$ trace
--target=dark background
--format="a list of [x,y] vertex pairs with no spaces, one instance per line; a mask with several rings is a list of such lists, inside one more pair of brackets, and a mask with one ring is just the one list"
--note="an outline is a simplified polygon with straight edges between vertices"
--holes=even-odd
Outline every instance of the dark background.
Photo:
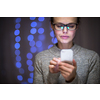
[[[46,50],[50,44],[53,44],[51,40],[52,40],[52,36],[51,38],[50,33],[52,31],[50,27],[49,17],[45,17],[45,20],[43,21],[39,21],[37,16],[35,19],[36,20],[30,20],[30,18],[28,17],[21,17],[21,19],[20,26],[21,24],[20,31],[20,35],[21,39],[20,43],[20,47],[19,49],[21,53],[20,52],[22,68],[24,69],[24,73],[22,74],[19,71],[19,67],[18,69],[15,65],[16,61],[15,49],[14,46],[15,42],[15,38],[14,31],[16,30],[15,27],[16,22],[14,21],[18,18],[14,17],[6,17],[2,18],[1,16],[0,21],[0,83],[3,84],[16,84],[20,83],[24,84],[24,83],[28,84],[33,82],[28,81],[28,78],[30,78],[30,73],[33,73],[33,78],[31,75],[31,79],[33,79],[34,75],[33,71],[29,71],[28,69],[28,65],[26,64],[27,58],[26,56],[29,51],[30,53],[30,49],[29,42],[27,39],[28,35],[32,34],[30,32],[31,28],[30,24],[35,21],[35,22],[39,23],[38,24],[35,28],[38,30],[40,27],[44,28],[44,31],[45,39],[40,41],[42,41],[42,47],[36,47],[37,49],[38,50],[34,53],[32,53],[33,56],[31,60],[33,61],[33,66],[34,64],[34,58],[37,53],[43,51],[41,50]],[[77,31],[75,39],[75,43],[85,48],[90,49],[96,51],[100,56],[100,44],[99,46],[100,40],[100,18],[98,17],[81,17],[80,25],[78,30]],[[38,39],[39,34],[40,35],[37,30],[36,35],[35,33],[34,35],[33,33],[34,39],[36,42]],[[18,75],[22,75],[23,77],[23,80],[19,81],[17,77]]]

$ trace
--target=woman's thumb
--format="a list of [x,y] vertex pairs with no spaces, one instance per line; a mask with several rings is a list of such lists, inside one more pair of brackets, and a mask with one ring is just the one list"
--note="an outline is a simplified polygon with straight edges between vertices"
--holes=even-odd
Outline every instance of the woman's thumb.
[[75,60],[73,58],[73,66],[77,67],[77,64]]

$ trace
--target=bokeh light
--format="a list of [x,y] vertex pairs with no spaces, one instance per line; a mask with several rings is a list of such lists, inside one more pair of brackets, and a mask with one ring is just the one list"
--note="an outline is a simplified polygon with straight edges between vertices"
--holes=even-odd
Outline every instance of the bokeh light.
[[44,29],[43,28],[39,28],[38,31],[39,34],[43,34],[44,33]]
[[20,28],[20,24],[19,23],[15,25],[15,28],[18,29]]
[[36,17],[30,17],[30,20],[35,20]]
[[31,66],[33,64],[32,60],[27,60],[26,64],[27,62],[27,65]]
[[55,36],[53,31],[51,31],[50,34],[51,37],[54,37]]
[[33,54],[34,53],[37,51],[37,48],[35,47],[31,47],[30,50]]
[[37,28],[32,28],[30,31],[31,34],[35,34],[37,30],[35,29]]
[[32,59],[33,55],[31,53],[27,53],[27,57],[28,59]]
[[20,62],[16,62],[16,66],[17,68],[21,68],[21,63]]
[[37,41],[36,44],[37,47],[41,47],[42,46],[42,42],[41,41]]
[[32,35],[30,35],[27,37],[28,41],[32,41],[34,38],[34,36]]
[[42,25],[42,23],[41,22],[37,22],[37,28],[41,27]]
[[20,31],[19,30],[15,30],[14,33],[15,35],[19,35],[20,33]]
[[56,44],[57,42],[57,38],[52,38],[52,43]]
[[20,44],[19,43],[15,43],[15,48],[18,49],[20,48]]
[[[22,41],[22,39],[19,35],[23,33],[20,33],[20,29],[19,28],[23,26],[20,24],[21,20],[21,18],[16,18],[16,22],[14,34],[15,36],[15,40],[16,44],[15,42],[14,46],[16,50],[15,51],[16,58],[16,62],[15,64],[18,69],[20,74],[23,74],[27,72],[24,72],[28,70],[29,72],[29,79],[28,77],[26,81],[25,78],[23,82],[23,77],[25,75],[21,76],[23,75],[18,75],[17,78],[20,82],[21,80],[22,82],[21,81],[22,84],[33,83],[34,74],[33,70],[34,72],[34,66],[33,68],[34,63],[33,60],[34,62],[35,53],[36,53],[40,52],[44,50],[44,46],[42,46],[46,44],[46,45],[49,43],[45,43],[45,39],[47,38],[45,32],[46,34],[46,31],[47,27],[43,27],[43,26],[45,22],[47,23],[45,18],[43,17],[37,17],[39,18],[34,17],[30,17],[29,19],[30,21],[30,25],[29,23],[30,28],[27,38],[26,38],[28,43],[30,47],[29,50],[31,51],[29,51],[25,54],[26,56],[26,63],[28,67],[27,66],[27,70],[24,70],[24,67],[22,66],[20,53],[23,54],[20,52],[21,44],[18,42]],[[53,44],[57,43],[57,39],[55,37],[53,30],[51,30],[50,35],[52,39],[51,40],[52,43],[48,45],[48,49],[52,47],[53,45]]]
[[21,82],[21,84],[28,84],[28,82],[23,82],[25,81]]
[[20,42],[21,38],[20,36],[17,36],[15,39],[16,42]]
[[21,18],[16,18],[15,22],[16,20],[16,24],[17,23],[21,22]]
[[38,39],[42,41],[43,40],[45,40],[45,35],[43,34],[41,35],[40,36],[39,34]]
[[28,82],[30,83],[33,83],[33,78],[28,78]]
[[19,68],[19,72],[22,74],[24,74],[24,69],[23,68]]
[[31,25],[31,27],[36,27],[37,26],[37,22],[32,22]]
[[38,20],[40,21],[44,21],[45,18],[43,17],[39,17]]
[[19,81],[22,81],[23,79],[22,75],[18,75],[17,78]]
[[34,67],[33,66],[29,66],[28,69],[30,71],[34,71]]
[[15,50],[15,55],[18,55],[16,56],[20,55],[20,50]]
[[34,41],[30,41],[29,44],[32,48],[35,44],[35,41],[33,40]]
[[17,62],[21,61],[21,57],[20,56],[16,56],[16,61],[19,61]]
[[[20,47],[20,43],[19,42],[21,41],[21,37],[17,35],[20,35],[20,30],[19,29],[21,25],[20,26],[21,18],[16,18],[16,19],[15,22],[16,20],[15,28],[16,30],[14,32],[15,38],[15,42],[16,42],[14,46],[16,50],[15,49],[16,60],[15,65],[18,69],[19,67],[19,73],[23,74],[24,73],[24,69],[20,68],[22,67],[21,61],[20,50],[18,50]],[[20,82],[21,81],[23,80],[23,76],[22,75],[18,75],[17,78]]]
[[34,74],[32,72],[31,74],[30,72],[30,76],[32,79]]
[[48,48],[49,49],[54,45],[49,45]]

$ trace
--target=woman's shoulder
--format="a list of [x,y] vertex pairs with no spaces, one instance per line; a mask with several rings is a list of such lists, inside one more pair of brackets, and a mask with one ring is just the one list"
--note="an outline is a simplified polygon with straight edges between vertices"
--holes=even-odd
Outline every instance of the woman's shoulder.
[[98,53],[96,51],[82,47],[82,46],[77,45],[77,48],[80,48],[79,53],[80,54],[86,57],[92,57],[96,56],[97,57],[98,56],[99,57]]
[[82,52],[93,53],[91,54],[96,54],[96,52],[94,50],[88,49],[84,47],[80,46]]

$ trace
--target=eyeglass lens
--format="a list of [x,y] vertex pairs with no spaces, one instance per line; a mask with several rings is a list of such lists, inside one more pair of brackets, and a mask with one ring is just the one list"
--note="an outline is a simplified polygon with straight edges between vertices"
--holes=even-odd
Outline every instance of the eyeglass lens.
[[68,30],[75,30],[76,28],[76,24],[74,23],[68,24],[66,25],[58,23],[59,24],[55,24],[55,29],[58,30],[63,30],[65,26],[66,26]]

